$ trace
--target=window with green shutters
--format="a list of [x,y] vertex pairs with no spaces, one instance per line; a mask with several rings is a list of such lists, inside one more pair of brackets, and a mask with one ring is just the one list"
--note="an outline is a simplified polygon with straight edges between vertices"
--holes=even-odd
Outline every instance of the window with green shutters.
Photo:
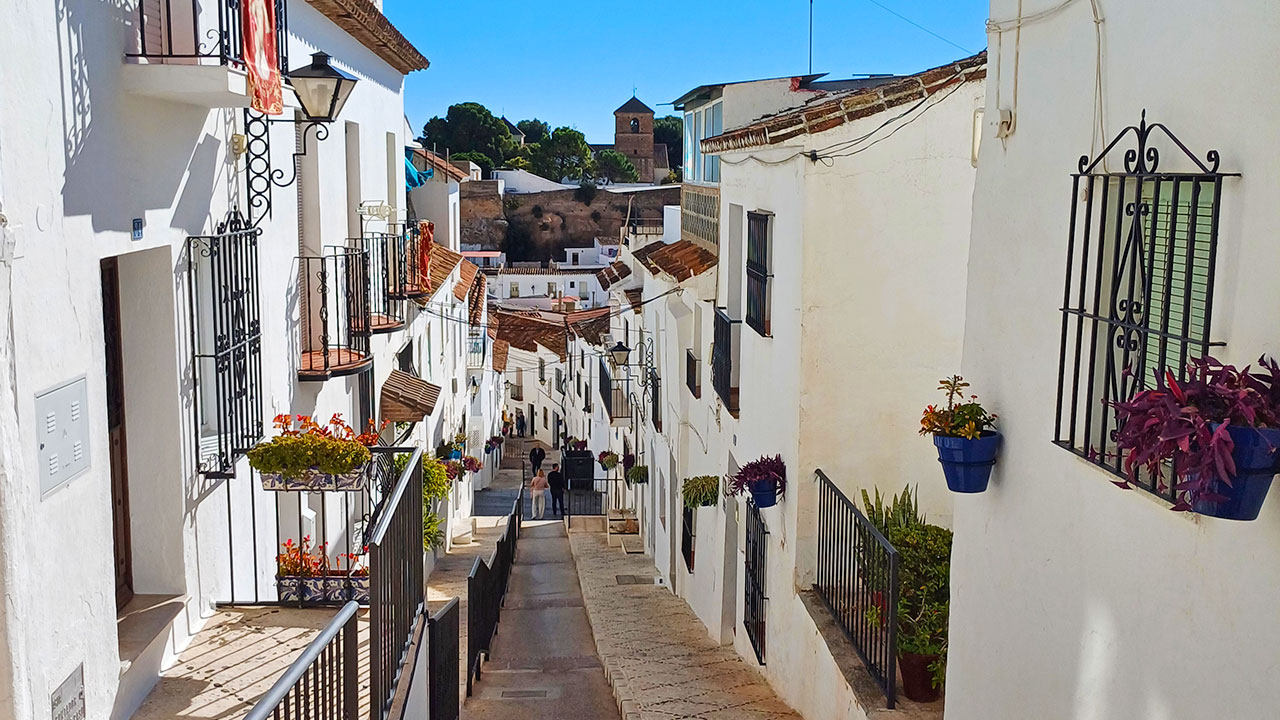
[[1175,183],[1149,184],[1143,187],[1143,203],[1149,210],[1146,227],[1149,248],[1154,247],[1154,252],[1150,252],[1150,296],[1147,315],[1148,338],[1145,359],[1144,386],[1152,387],[1162,366],[1171,369],[1178,375],[1189,359],[1201,354],[1189,339],[1205,337],[1210,269],[1210,240],[1215,212],[1213,186],[1200,182]]

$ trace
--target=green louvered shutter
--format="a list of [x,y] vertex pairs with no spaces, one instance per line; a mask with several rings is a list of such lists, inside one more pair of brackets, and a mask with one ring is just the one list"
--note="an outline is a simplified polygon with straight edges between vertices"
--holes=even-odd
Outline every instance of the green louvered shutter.
[[1183,377],[1185,360],[1202,355],[1206,332],[1211,235],[1214,212],[1214,184],[1191,181],[1178,183],[1175,204],[1175,183],[1167,181],[1143,186],[1143,201],[1151,206],[1156,250],[1151,260],[1150,299],[1147,326],[1154,333],[1166,332],[1174,337],[1163,339],[1158,335],[1149,335],[1144,380],[1149,387],[1164,367],[1174,371],[1175,376]]

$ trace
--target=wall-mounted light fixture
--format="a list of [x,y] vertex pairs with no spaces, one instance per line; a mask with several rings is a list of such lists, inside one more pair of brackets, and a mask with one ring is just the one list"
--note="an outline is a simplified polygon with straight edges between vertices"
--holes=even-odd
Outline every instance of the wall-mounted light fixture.
[[[287,187],[297,180],[298,161],[308,152],[308,139],[313,135],[318,143],[328,137],[328,124],[336,120],[356,85],[357,78],[332,66],[329,55],[323,52],[313,53],[310,65],[290,71],[287,76],[301,105],[303,119],[276,119],[251,110],[245,110],[247,197],[251,224],[256,226],[271,210],[271,186]],[[269,126],[273,123],[287,123],[306,126],[302,129],[298,151],[293,153],[290,174],[281,168],[272,169],[270,159]]]

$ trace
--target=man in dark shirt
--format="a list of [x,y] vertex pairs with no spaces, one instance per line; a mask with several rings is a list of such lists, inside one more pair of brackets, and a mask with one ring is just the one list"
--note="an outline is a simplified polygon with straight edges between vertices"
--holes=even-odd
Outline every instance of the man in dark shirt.
[[566,486],[565,479],[558,463],[553,463],[552,470],[547,477],[552,498],[552,513],[554,514],[558,512],[562,517],[565,513],[564,497]]
[[529,455],[533,475],[536,474],[540,468],[546,454],[540,445],[536,445],[530,450]]

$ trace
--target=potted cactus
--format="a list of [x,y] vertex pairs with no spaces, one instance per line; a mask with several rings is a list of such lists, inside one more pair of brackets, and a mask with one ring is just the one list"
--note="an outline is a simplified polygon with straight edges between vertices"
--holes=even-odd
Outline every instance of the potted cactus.
[[342,419],[340,414],[334,414],[327,425],[321,425],[308,416],[278,415],[273,425],[281,432],[276,436],[256,446],[247,453],[251,467],[260,472],[263,489],[273,491],[357,491],[363,489],[371,456],[369,448],[377,444],[381,430],[386,426],[385,422],[378,428],[370,421],[367,431],[358,435]]
[[738,495],[749,493],[758,509],[775,506],[778,496],[785,494],[786,482],[786,465],[779,454],[772,457],[765,456],[744,465],[730,478],[730,489],[733,494]]
[[928,405],[922,414],[920,435],[932,435],[949,489],[959,493],[979,493],[985,491],[1003,438],[995,429],[996,415],[987,412],[973,394],[965,401],[963,392],[970,386],[959,374],[940,380],[939,389],[947,393],[947,406]]

